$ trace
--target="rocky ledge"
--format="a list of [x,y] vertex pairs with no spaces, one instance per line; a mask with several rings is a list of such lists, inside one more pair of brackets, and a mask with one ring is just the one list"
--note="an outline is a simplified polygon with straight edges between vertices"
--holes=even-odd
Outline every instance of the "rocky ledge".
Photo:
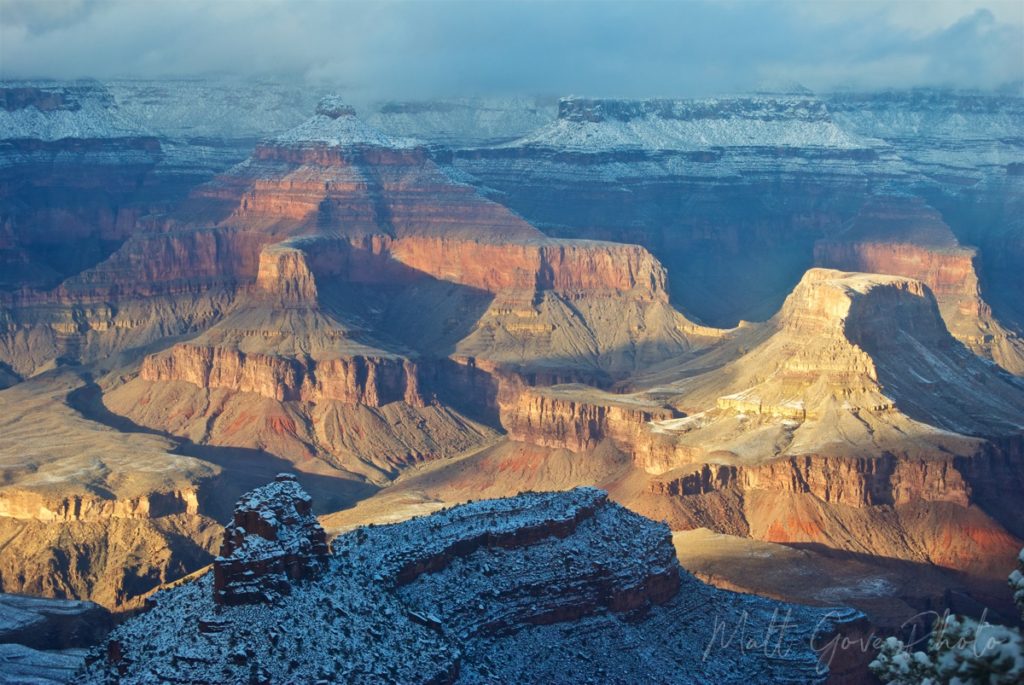
[[54,685],[71,681],[75,672],[82,666],[87,648],[103,640],[113,623],[110,613],[93,602],[44,598],[0,593],[0,684]]
[[[102,646],[91,653],[79,683],[206,682],[402,682],[406,683],[695,681],[729,683],[777,680],[818,683],[828,676],[811,644],[862,619],[856,612],[813,609],[717,590],[698,581],[679,568],[668,529],[610,502],[604,492],[589,488],[470,503],[398,524],[361,528],[338,538],[318,574],[303,574],[302,581],[258,562],[259,552],[274,540],[283,548],[298,540],[306,559],[321,548],[322,532],[308,514],[308,496],[286,477],[245,496],[226,535],[225,552],[248,566],[235,568],[248,584],[288,582],[289,592],[247,593],[246,604],[221,602],[223,560],[210,574],[155,595],[150,610],[121,625]],[[779,641],[779,650],[749,650],[721,639],[723,626],[732,636]],[[786,616],[786,629],[779,628],[779,616]]]

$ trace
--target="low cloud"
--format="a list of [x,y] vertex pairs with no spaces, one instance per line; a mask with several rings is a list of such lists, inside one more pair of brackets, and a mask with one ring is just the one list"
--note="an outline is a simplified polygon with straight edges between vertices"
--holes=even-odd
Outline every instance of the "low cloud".
[[516,93],[624,96],[678,96],[728,93],[756,89],[761,85],[798,82],[816,90],[944,85],[966,88],[991,88],[1024,79],[1024,4],[1017,1],[861,2],[664,2],[580,0],[517,2],[502,1],[334,2],[311,0],[202,1],[198,0],[0,0],[0,78],[160,77],[220,74],[333,82],[357,96],[412,98],[436,96]]

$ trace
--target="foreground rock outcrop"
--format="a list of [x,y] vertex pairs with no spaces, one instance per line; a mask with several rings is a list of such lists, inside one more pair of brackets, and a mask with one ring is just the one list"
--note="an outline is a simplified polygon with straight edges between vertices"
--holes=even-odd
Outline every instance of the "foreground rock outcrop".
[[215,602],[228,605],[270,602],[280,595],[289,593],[293,582],[317,577],[326,561],[328,550],[325,532],[312,513],[312,500],[291,474],[280,474],[273,483],[248,493],[236,506],[233,521],[226,529],[220,552],[213,564]]
[[75,673],[84,663],[86,649],[102,641],[113,626],[110,613],[93,602],[49,599],[0,593],[0,683],[46,685],[71,682]]
[[[345,682],[510,682],[678,680],[684,663],[695,679],[727,683],[782,677],[801,682],[822,682],[827,674],[808,640],[857,625],[857,612],[800,607],[714,590],[679,569],[668,529],[611,504],[602,491],[584,488],[562,493],[539,493],[464,505],[399,524],[358,529],[336,539],[323,576],[294,582],[290,592],[240,607],[216,603],[213,581],[207,576],[155,596],[153,609],[117,628],[103,649],[93,653],[80,682],[144,682],[151,679],[232,682],[340,681]],[[739,649],[718,640],[722,624],[755,635],[778,629],[771,616],[780,610],[790,612],[779,653]]]

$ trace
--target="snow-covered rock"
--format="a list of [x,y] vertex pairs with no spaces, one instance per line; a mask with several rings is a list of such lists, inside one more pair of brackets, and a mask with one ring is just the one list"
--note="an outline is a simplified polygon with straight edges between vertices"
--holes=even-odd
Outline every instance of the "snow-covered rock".
[[355,109],[347,105],[337,96],[326,96],[318,105],[314,116],[301,124],[273,138],[274,143],[284,145],[320,144],[335,147],[367,146],[385,148],[411,148],[417,146],[417,141],[391,137],[366,124],[356,116]]
[[475,147],[501,144],[521,137],[554,121],[557,115],[557,101],[547,98],[509,97],[488,97],[484,98],[462,98],[414,102],[386,102],[378,104],[364,115],[366,122],[390,135],[417,139],[429,144],[450,147]]
[[245,495],[236,505],[233,523],[226,528],[220,553],[214,562],[214,600],[225,605],[274,601],[280,594],[289,594],[293,582],[314,578],[322,571],[329,552],[324,531],[312,513],[312,500],[291,474],[279,474],[275,481]]
[[517,146],[533,145],[568,150],[614,151],[619,150],[698,150],[721,147],[823,147],[842,150],[867,148],[879,143],[846,131],[834,122],[825,103],[812,97],[787,96],[697,100],[597,100],[571,97],[560,101],[557,121],[511,144]]
[[70,138],[83,139],[102,139],[139,137],[148,135],[146,129],[133,117],[119,108],[108,90],[98,82],[0,82],[0,140],[30,139],[52,141]]
[[92,602],[44,598],[0,593],[0,685],[47,685],[70,682],[76,672],[83,664],[87,649],[104,638],[112,626],[110,612]]
[[[820,682],[826,677],[810,641],[860,618],[856,612],[805,608],[718,590],[699,582],[679,568],[668,529],[610,502],[603,491],[583,487],[569,492],[523,494],[512,498],[471,503],[398,524],[357,529],[336,539],[323,576],[294,584],[290,593],[262,603],[229,606],[215,602],[210,575],[156,595],[154,608],[120,626],[104,646],[92,653],[80,683],[207,682],[293,682],[414,683],[695,681],[725,683],[765,682],[783,676],[791,682]],[[772,649],[749,647],[758,640]],[[271,492],[261,488],[260,501]]]

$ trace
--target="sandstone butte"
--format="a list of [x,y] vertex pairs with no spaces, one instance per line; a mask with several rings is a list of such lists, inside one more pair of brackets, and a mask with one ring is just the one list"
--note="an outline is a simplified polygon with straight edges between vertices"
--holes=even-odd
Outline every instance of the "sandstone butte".
[[[1018,463],[1024,400],[1019,380],[981,361],[946,332],[933,296],[924,284],[907,278],[810,270],[770,323],[738,329],[729,342],[689,363],[667,365],[632,380],[631,393],[611,394],[577,386],[534,387],[502,398],[502,423],[512,439],[582,453],[608,441],[630,457],[635,468],[651,475],[648,492],[669,497],[681,521],[706,521],[705,507],[727,523],[724,530],[773,542],[815,543],[856,552],[911,559],[996,575],[1019,541],[1019,522],[1005,502],[1022,482]],[[643,493],[641,511],[665,509]]]
[[939,213],[918,198],[874,198],[851,222],[849,227],[836,237],[819,241],[814,248],[817,265],[850,271],[891,274],[917,279],[927,284],[937,299],[944,322],[952,335],[977,354],[993,360],[1007,370],[1018,375],[1024,374],[1024,341],[994,318],[991,308],[983,301],[975,262],[979,256],[976,249],[961,246]]

